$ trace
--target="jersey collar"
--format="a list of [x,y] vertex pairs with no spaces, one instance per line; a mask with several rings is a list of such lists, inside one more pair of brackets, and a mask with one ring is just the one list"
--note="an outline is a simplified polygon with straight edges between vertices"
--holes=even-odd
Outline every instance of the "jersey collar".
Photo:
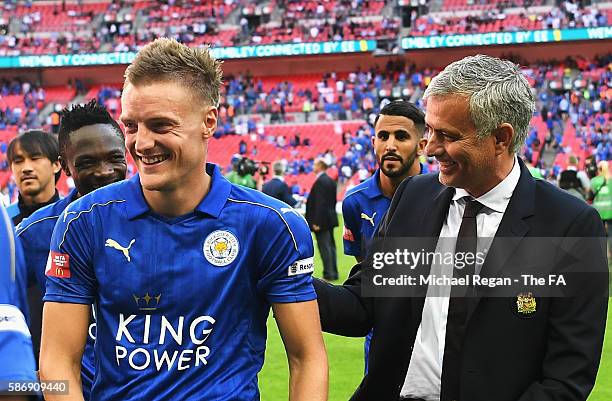
[[[209,192],[197,206],[194,212],[203,213],[211,216],[217,218],[226,202],[231,190],[231,185],[229,181],[223,177],[217,165],[210,163],[206,163],[206,171],[211,177],[211,186]],[[139,175],[137,174],[128,181],[126,195],[126,211],[128,219],[132,220],[141,215],[150,212],[151,210],[144,197],[140,183]]]
[[373,199],[380,196],[384,196],[379,186],[380,169],[377,169],[373,175],[366,181],[366,186],[363,192],[368,198]]
[[68,205],[76,200],[78,196],[78,190],[74,187],[65,198],[60,199],[57,203],[59,205],[63,205],[62,207],[64,208],[68,206]]
[[224,206],[231,191],[232,185],[222,174],[219,168],[216,164],[208,163],[206,165],[206,171],[211,177],[211,186],[209,192],[196,208],[196,211],[207,214],[213,217],[217,218]]
[[[367,180],[367,188],[362,192],[371,199],[381,196],[386,196],[382,192],[379,185],[380,179],[380,167],[375,172],[372,177]],[[419,174],[423,174],[423,165],[424,164],[420,163],[420,170]]]

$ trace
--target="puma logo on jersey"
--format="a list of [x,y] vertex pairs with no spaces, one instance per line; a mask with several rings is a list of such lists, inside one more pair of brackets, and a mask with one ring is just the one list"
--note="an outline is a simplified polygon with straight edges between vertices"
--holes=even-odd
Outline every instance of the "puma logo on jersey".
[[374,225],[375,227],[374,218],[377,213],[378,212],[374,212],[374,214],[370,217],[364,213],[362,211],[361,216],[361,218],[370,222],[373,227]]
[[126,258],[128,262],[131,262],[131,258],[129,252],[131,246],[135,243],[135,239],[132,239],[127,247],[122,246],[114,240],[112,239],[107,239],[105,243],[105,247],[110,247],[119,251],[123,253],[123,254]]

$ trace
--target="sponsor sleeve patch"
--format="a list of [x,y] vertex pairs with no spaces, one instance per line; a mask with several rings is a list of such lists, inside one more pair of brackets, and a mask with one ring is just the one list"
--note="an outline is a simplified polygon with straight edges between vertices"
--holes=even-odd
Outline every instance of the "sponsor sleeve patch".
[[354,236],[351,230],[345,226],[344,227],[343,239],[352,242],[356,241],[355,240]]
[[290,265],[288,271],[288,276],[293,276],[302,274],[313,273],[314,271],[314,261],[313,256],[305,259],[299,260]]
[[70,272],[69,255],[53,251],[49,253],[45,271],[45,275],[50,277],[65,278],[70,278],[71,276]]
[[7,331],[20,333],[27,337],[30,337],[30,333],[23,314],[16,306],[8,304],[0,304],[0,332],[7,332]]

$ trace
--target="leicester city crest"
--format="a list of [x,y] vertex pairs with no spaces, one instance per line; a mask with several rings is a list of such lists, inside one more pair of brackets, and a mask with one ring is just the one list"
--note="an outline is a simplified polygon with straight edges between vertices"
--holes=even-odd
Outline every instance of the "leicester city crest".
[[234,261],[238,254],[239,250],[239,242],[234,234],[225,230],[217,230],[208,235],[204,241],[203,250],[204,255],[207,261],[216,266],[225,266]]

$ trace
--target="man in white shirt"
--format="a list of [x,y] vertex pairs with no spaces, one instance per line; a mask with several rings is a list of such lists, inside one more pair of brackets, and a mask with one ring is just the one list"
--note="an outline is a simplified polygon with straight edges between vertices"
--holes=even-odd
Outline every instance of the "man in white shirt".
[[[533,178],[517,154],[524,142],[535,106],[534,94],[518,66],[508,61],[478,54],[453,63],[431,81],[424,95],[427,105],[425,120],[428,143],[424,151],[439,162],[440,173],[410,177],[398,187],[388,212],[378,231],[387,252],[403,248],[413,254],[453,255],[450,261],[434,258],[402,273],[458,280],[446,285],[426,284],[397,290],[397,286],[376,284],[401,261],[377,267],[378,248],[371,248],[363,263],[356,265],[343,287],[315,281],[323,330],[341,335],[362,336],[374,328],[369,357],[369,370],[350,401],[523,401],[586,400],[594,384],[601,352],[607,311],[608,277],[606,255],[599,243],[605,233],[594,209],[554,186]],[[563,289],[555,285],[536,287],[513,283],[512,278],[543,273],[565,274],[568,281]],[[475,278],[510,279],[511,284],[494,289],[476,284]],[[562,249],[538,247],[558,241]],[[563,249],[573,239],[578,245]]]

